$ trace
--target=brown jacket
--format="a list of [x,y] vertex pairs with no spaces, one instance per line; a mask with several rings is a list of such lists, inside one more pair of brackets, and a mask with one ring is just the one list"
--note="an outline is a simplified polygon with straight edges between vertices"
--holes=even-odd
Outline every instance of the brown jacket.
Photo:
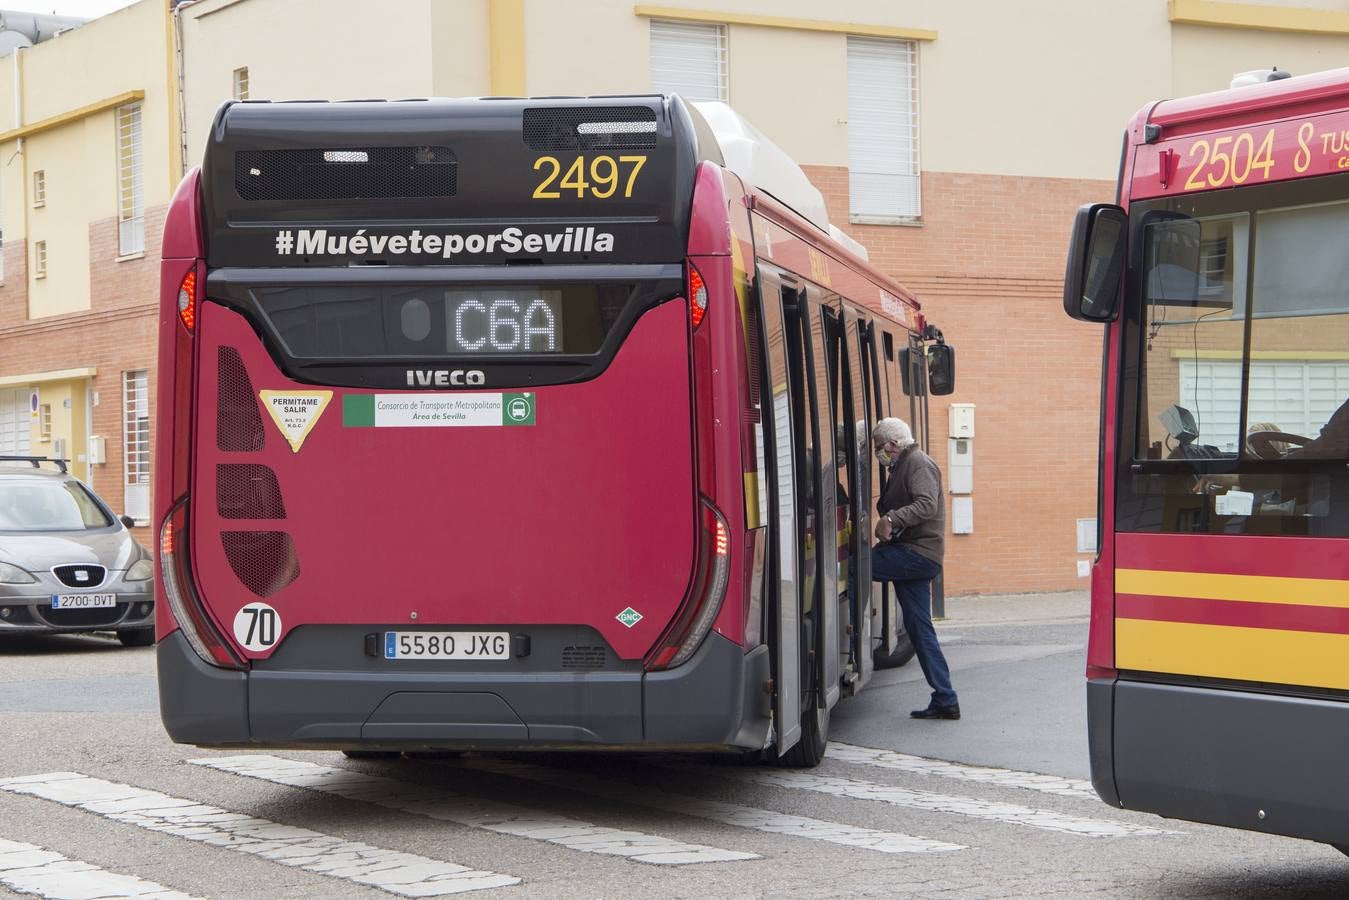
[[904,529],[894,541],[939,564],[943,562],[944,546],[944,504],[940,472],[934,461],[916,446],[911,446],[900,453],[897,459],[892,465],[878,504],[878,513],[884,515],[892,511],[891,521]]

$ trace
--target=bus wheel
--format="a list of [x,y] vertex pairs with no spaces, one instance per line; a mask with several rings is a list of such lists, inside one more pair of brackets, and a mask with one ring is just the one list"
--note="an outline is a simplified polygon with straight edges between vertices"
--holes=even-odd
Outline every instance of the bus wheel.
[[390,760],[395,759],[401,756],[401,752],[393,751],[357,750],[342,750],[343,755],[350,759],[359,760]]
[[906,632],[900,634],[893,652],[888,655],[879,650],[873,655],[875,669],[886,669],[902,667],[915,657],[916,652],[910,636]]
[[817,707],[802,717],[800,740],[784,755],[774,759],[775,764],[786,767],[797,768],[813,768],[819,765],[825,755],[830,721],[830,709]]

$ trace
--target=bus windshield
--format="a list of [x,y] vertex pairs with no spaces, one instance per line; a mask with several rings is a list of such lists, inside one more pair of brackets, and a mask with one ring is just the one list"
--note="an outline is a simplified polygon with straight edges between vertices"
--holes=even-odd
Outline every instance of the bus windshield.
[[1131,530],[1349,534],[1344,462],[1349,456],[1349,264],[1342,249],[1349,244],[1349,198],[1326,200],[1324,192],[1303,184],[1192,196],[1135,205],[1134,214],[1142,229],[1142,263],[1133,341],[1140,368],[1134,442],[1134,492],[1121,508]]

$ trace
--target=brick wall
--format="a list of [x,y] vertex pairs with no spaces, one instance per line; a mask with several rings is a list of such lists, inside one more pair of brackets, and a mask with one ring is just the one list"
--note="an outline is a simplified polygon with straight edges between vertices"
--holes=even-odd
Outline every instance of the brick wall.
[[957,392],[949,398],[931,398],[932,454],[944,471],[947,464],[947,408],[950,402],[975,403],[974,478],[974,533],[948,536],[945,586],[948,594],[1082,588],[1074,561],[1092,555],[1076,553],[1076,519],[1096,516],[1096,477],[1102,335],[1099,328],[1068,319],[1061,307],[1063,266],[1074,212],[1080,204],[1112,199],[1112,182],[928,172],[922,178],[922,223],[918,225],[849,225],[847,169],[816,166],[805,170],[824,194],[832,219],[868,248],[872,263],[918,294],[924,313],[957,349]]
[[[93,466],[92,486],[117,514],[124,512],[124,439],[122,380],[125,370],[148,369],[150,397],[155,396],[159,257],[165,206],[147,210],[144,256],[118,262],[118,226],[115,218],[93,222],[89,225],[91,298],[89,310],[31,321],[27,319],[25,241],[5,242],[5,283],[0,289],[0,375],[20,375],[63,369],[93,367],[98,371],[88,387],[97,397],[90,431],[106,438],[106,464]],[[144,547],[154,548],[149,527],[134,530]],[[151,445],[155,423],[151,417]]]

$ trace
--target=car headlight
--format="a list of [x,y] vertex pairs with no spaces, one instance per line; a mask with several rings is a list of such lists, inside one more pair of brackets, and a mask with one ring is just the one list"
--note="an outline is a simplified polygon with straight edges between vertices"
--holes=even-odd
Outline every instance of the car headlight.
[[124,577],[124,581],[143,581],[148,580],[153,577],[154,569],[151,559],[143,558],[132,565],[126,572]]
[[25,584],[37,582],[35,578],[22,568],[6,563],[0,562],[0,583],[9,584]]

